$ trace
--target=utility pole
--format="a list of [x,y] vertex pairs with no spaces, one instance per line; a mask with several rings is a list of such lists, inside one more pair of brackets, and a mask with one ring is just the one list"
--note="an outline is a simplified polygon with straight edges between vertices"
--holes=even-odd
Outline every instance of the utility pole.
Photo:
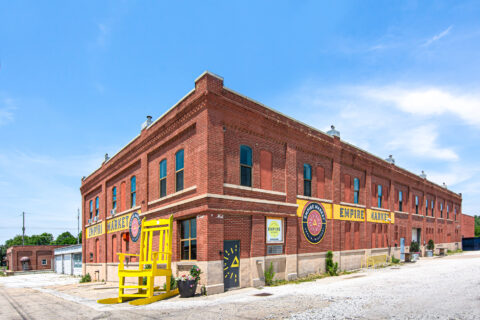
[[79,214],[80,216],[79,208],[77,208],[77,244],[79,244],[79,235],[80,237],[79,230]]
[[26,245],[24,244],[25,228],[25,212],[22,212],[23,218],[22,236],[22,246]]

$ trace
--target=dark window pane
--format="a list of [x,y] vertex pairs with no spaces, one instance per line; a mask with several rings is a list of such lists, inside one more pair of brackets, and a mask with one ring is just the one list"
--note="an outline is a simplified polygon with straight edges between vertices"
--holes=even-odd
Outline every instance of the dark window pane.
[[399,202],[399,211],[402,211],[403,209],[403,203],[401,202]]
[[166,178],[160,181],[160,197],[162,197],[166,196]]
[[311,166],[308,164],[304,164],[304,179],[309,180],[313,179],[312,178],[311,173]]
[[382,206],[382,199],[380,195],[378,198],[378,208],[381,208]]
[[193,238],[196,238],[196,218],[190,220],[191,222],[191,236],[189,237]]
[[184,182],[183,175],[183,170],[176,173],[176,191],[180,191],[183,190],[184,187],[183,182]]
[[358,200],[359,202],[358,198],[359,194],[358,196],[358,191],[355,191],[354,194],[354,203],[358,204]]
[[304,180],[304,196],[311,196],[311,181],[307,180]]
[[241,145],[240,148],[240,164],[246,165],[248,166],[252,166],[252,149],[249,147],[245,145]]
[[131,207],[134,207],[136,204],[136,194],[134,191],[131,195]]
[[191,260],[196,260],[197,258],[197,245],[196,240],[192,240],[191,243]]
[[180,170],[184,168],[184,150],[182,149],[176,153],[176,171]]
[[181,222],[181,237],[182,239],[186,239],[189,238],[190,232],[190,228],[189,220],[184,220],[182,221]]
[[166,160],[162,160],[160,163],[160,179],[165,178],[167,173],[167,162]]
[[241,185],[250,187],[252,186],[251,179],[251,167],[241,166]]
[[134,192],[136,189],[136,178],[134,175],[131,179],[131,192]]
[[354,191],[359,191],[359,180],[360,179],[356,178],[354,180]]
[[184,260],[189,260],[189,241],[182,241],[181,244],[181,259]]

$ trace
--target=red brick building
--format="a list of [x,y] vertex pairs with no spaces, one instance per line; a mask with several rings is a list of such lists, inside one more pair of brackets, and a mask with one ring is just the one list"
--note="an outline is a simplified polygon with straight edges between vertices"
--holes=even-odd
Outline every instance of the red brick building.
[[54,249],[64,246],[62,245],[41,245],[37,246],[33,245],[27,245],[25,246],[13,246],[7,249],[6,258],[8,270],[15,271],[42,270],[52,270],[52,260],[54,256]]
[[468,238],[475,237],[475,218],[472,216],[466,214],[462,214],[462,220],[461,218],[462,227],[461,225],[462,234],[461,232],[462,238]]
[[[84,273],[97,274],[100,279],[117,280],[117,252],[138,253],[139,243],[130,239],[128,225],[133,212],[151,219],[174,214],[174,274],[197,264],[204,272],[202,279],[209,293],[222,292],[228,288],[262,285],[265,268],[272,264],[278,277],[288,279],[324,270],[326,252],[331,249],[341,269],[358,268],[365,256],[380,254],[399,255],[400,238],[404,238],[408,247],[413,238],[423,246],[430,238],[439,246],[454,249],[461,245],[461,196],[397,166],[391,160],[387,161],[342,141],[335,130],[324,133],[277,112],[224,86],[222,78],[207,72],[195,80],[195,88],[155,122],[147,121],[139,135],[94,172],[82,180]],[[134,258],[128,262],[135,265]]]

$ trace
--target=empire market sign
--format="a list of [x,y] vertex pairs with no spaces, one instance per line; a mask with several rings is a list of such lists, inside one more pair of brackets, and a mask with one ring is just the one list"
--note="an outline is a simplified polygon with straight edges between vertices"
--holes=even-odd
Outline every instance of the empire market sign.
[[119,231],[125,230],[129,230],[130,233],[135,232],[132,235],[132,241],[136,242],[140,233],[141,225],[140,227],[141,222],[139,216],[140,211],[135,211],[137,212],[130,213],[107,220],[107,222],[103,221],[94,225],[90,226],[86,228],[86,234],[87,238],[97,237],[106,233],[113,233]]

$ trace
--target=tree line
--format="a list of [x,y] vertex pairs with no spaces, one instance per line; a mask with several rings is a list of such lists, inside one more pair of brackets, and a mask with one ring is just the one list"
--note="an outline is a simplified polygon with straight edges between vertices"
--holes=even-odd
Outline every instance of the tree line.
[[[53,235],[45,232],[41,234],[29,236],[27,235],[24,236],[24,245],[70,245],[77,244],[77,238],[70,233],[71,232],[66,231],[61,234],[55,239]],[[14,238],[6,240],[4,244],[0,246],[0,265],[2,264],[8,248],[12,246],[18,245],[22,245],[22,235],[16,235]],[[82,237],[80,231],[79,238],[80,244],[82,241]]]

